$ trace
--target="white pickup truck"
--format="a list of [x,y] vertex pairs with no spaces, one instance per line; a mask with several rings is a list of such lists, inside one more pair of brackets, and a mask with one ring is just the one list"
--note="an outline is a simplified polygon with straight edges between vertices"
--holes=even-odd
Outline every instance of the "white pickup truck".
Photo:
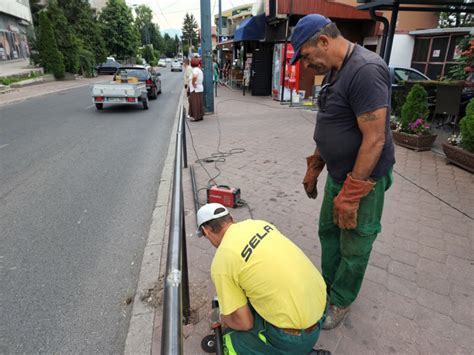
[[93,102],[98,110],[103,109],[104,104],[133,104],[135,105],[142,104],[143,109],[147,110],[149,105],[146,84],[137,80],[136,78],[123,76],[121,77],[116,77],[115,80],[107,83],[101,83],[93,84],[91,91]]

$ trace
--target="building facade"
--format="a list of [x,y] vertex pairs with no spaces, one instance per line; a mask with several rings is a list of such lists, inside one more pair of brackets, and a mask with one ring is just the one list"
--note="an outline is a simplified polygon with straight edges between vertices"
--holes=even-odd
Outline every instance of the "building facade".
[[27,39],[27,28],[32,25],[32,19],[30,7],[28,0],[0,0],[0,62],[24,59],[28,59],[30,55],[30,51]]

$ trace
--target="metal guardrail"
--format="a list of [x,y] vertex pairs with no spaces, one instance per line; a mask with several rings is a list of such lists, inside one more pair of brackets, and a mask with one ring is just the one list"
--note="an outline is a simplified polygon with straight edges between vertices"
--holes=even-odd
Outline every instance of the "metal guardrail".
[[182,169],[187,167],[187,162],[185,128],[185,110],[182,106],[180,109],[178,128],[176,135],[176,143],[173,186],[172,190],[171,209],[171,213],[164,288],[164,297],[162,327],[161,350],[161,355],[179,355],[183,354],[183,338],[182,325],[189,322],[190,314],[189,289],[188,278],[185,224],[183,191],[182,184]]

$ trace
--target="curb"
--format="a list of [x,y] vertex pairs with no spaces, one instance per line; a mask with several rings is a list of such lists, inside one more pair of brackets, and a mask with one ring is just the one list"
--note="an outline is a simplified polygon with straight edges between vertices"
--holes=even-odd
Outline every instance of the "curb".
[[[28,100],[29,99],[43,96],[70,90],[79,88],[84,86],[88,86],[92,84],[88,82],[89,83],[80,83],[77,85],[65,88],[54,89],[50,91],[44,92],[40,92],[36,94],[30,95],[28,97],[24,97],[14,98],[10,100],[3,102],[2,103],[0,99],[0,107],[3,106]],[[18,90],[18,89],[19,88],[11,90],[11,91]],[[45,84],[47,83],[43,82],[39,84]]]
[[[139,354],[145,354],[149,355],[151,353],[154,328],[155,309],[144,304],[141,300],[141,293],[146,290],[152,289],[158,279],[160,270],[162,251],[165,241],[164,237],[169,233],[165,229],[167,225],[166,220],[172,186],[176,140],[176,134],[173,134],[171,138],[161,177],[151,224],[146,246],[144,252],[132,308],[130,321],[125,345],[124,354],[134,355]],[[178,109],[175,116],[175,121],[172,132],[177,132],[179,119],[179,109],[183,103],[183,94],[181,94],[178,104]]]

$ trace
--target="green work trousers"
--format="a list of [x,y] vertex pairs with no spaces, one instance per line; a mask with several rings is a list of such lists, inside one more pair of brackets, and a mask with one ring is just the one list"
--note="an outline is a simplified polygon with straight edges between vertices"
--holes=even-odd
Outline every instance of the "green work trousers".
[[256,355],[260,354],[279,355],[305,355],[309,353],[317,341],[326,316],[325,313],[316,327],[310,332],[301,331],[300,335],[293,335],[289,334],[267,322],[251,307],[254,318],[254,324],[252,329],[248,331],[240,331],[230,330],[226,332],[223,337],[224,349],[224,354],[229,355]]
[[319,235],[322,251],[322,272],[328,288],[330,303],[339,307],[347,307],[355,300],[360,290],[374,241],[381,230],[381,219],[385,192],[391,185],[393,181],[391,168],[387,175],[377,180],[375,187],[369,194],[360,201],[357,218],[357,228],[352,230],[340,229],[333,221],[333,201],[342,188],[343,183],[338,183],[328,175],[325,187],[324,197],[319,220]]

